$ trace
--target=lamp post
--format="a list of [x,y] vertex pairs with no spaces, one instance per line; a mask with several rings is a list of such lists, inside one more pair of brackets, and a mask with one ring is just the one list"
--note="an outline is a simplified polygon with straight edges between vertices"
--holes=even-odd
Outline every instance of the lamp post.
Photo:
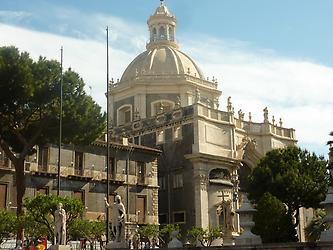
[[61,195],[60,194],[60,183],[61,157],[61,152],[62,134],[62,119],[63,93],[63,47],[61,47],[61,69],[60,88],[60,105],[59,124],[59,138],[58,157],[58,167],[57,186],[57,196]]
[[[109,181],[110,181],[109,177],[110,167],[109,160],[110,156],[109,141],[109,132],[110,134],[109,127],[109,49],[108,40],[109,30],[107,26],[106,31],[106,40],[107,49],[106,47],[107,56],[106,54],[107,68],[106,80],[107,96],[107,133],[106,137],[107,151],[106,169],[107,173],[107,180],[106,195],[107,203],[110,204],[109,194],[110,190],[110,185]],[[108,243],[110,234],[109,225],[109,210],[107,207],[106,214],[106,240]]]

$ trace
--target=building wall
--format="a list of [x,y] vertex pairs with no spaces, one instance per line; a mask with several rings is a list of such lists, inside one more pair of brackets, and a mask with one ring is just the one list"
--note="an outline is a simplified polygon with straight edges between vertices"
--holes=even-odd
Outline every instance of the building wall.
[[[136,208],[137,196],[145,197],[145,210],[141,211],[145,216],[144,220],[139,223],[143,224],[158,224],[158,207],[157,158],[158,152],[147,149],[139,149],[134,146],[120,146],[122,145],[110,149],[111,157],[116,158],[116,174],[111,178],[110,185],[110,195],[119,194],[122,198],[123,202],[129,213],[127,223],[130,225],[138,225],[138,216]],[[104,199],[106,195],[106,155],[105,157],[106,147],[94,145],[77,147],[73,146],[65,146],[61,151],[61,170],[60,195],[66,197],[75,197],[75,195],[82,195],[82,200],[85,207],[84,218],[92,220],[100,219],[105,221],[105,213],[106,211]],[[39,161],[38,149],[36,155],[30,156],[26,162],[25,180],[26,186],[26,190],[25,197],[35,197],[38,193],[53,194],[57,194],[57,170],[58,150],[55,146],[49,145],[47,149],[48,163],[46,167],[42,167]],[[6,185],[7,189],[5,200],[4,209],[15,210],[16,206],[15,170],[0,160],[0,184]],[[73,171],[78,168],[75,165],[75,153],[80,151],[83,155],[83,167],[81,172]],[[140,164],[144,166],[143,172],[138,170]],[[128,158],[128,173],[126,175],[126,162]],[[127,200],[127,192],[129,195]]]

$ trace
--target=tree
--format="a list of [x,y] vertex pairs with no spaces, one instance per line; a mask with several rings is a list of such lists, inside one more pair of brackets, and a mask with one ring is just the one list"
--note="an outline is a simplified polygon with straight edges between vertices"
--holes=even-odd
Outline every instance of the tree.
[[191,245],[196,246],[197,242],[200,242],[201,245],[205,247],[207,247],[211,246],[211,245],[215,239],[222,238],[222,232],[221,228],[217,227],[209,227],[208,229],[204,229],[200,227],[192,227],[187,233]]
[[102,242],[102,235],[105,234],[105,222],[97,221],[93,221],[85,220],[80,218],[76,218],[72,223],[68,229],[68,232],[69,240],[77,240],[81,238],[85,238],[90,242],[92,243],[97,240],[98,241]]
[[263,243],[286,242],[293,242],[297,241],[297,233],[295,228],[292,222],[292,218],[287,213],[287,209],[285,205],[278,199],[269,193],[265,193],[261,198],[258,203],[256,207],[257,211],[253,218],[255,225],[252,231],[256,234],[261,236]]
[[[25,191],[24,168],[24,162],[26,157],[35,153],[34,146],[58,142],[60,99],[61,67],[57,61],[51,60],[47,60],[41,56],[37,61],[33,61],[27,52],[20,53],[18,49],[14,47],[0,47],[0,145],[15,167],[17,194],[17,215],[22,214],[22,204]],[[93,101],[91,97],[86,95],[82,78],[76,73],[69,68],[63,75],[63,143],[72,143],[76,144],[89,143],[96,139],[105,129],[105,125],[106,115],[101,113],[101,108]],[[22,230],[19,236],[22,240]]]
[[17,226],[17,220],[15,214],[15,213],[0,209],[0,245],[7,239],[11,237],[15,234]]
[[[54,213],[58,205],[61,201],[66,212],[66,222],[67,230],[71,230],[70,229],[77,218],[79,218],[84,210],[84,206],[80,200],[71,198],[65,198],[52,195],[39,195],[32,199],[26,198],[24,204],[26,208],[26,217],[29,221],[31,220],[37,223],[38,227],[45,232],[45,229],[49,239],[53,240],[54,236],[54,226],[53,228],[54,220]],[[34,229],[28,226],[28,233],[31,232],[31,236],[35,235]],[[41,233],[38,230],[37,233]]]
[[321,201],[325,199],[328,186],[328,180],[326,172],[326,161],[322,158],[293,146],[280,149],[275,149],[267,153],[260,161],[249,177],[248,193],[250,199],[258,203],[262,196],[267,192],[274,196],[286,205],[288,215],[291,220],[293,217],[296,219],[293,223],[294,229],[299,223],[299,207],[311,208],[318,208]]
[[[143,226],[138,229],[138,232],[141,237],[143,237],[147,238],[151,247],[154,248],[154,247],[160,238],[161,234],[159,227],[159,225],[155,224],[148,224],[144,226]],[[163,243],[163,239],[162,242],[160,243]]]

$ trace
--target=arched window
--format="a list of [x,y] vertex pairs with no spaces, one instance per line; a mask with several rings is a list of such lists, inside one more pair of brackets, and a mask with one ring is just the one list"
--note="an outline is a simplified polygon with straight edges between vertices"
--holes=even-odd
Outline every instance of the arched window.
[[152,29],[152,34],[151,35],[152,41],[155,41],[157,37],[157,31],[155,27]]
[[169,27],[169,33],[168,31],[169,35],[169,39],[170,41],[174,41],[174,29],[171,27]]
[[122,105],[117,111],[117,125],[122,125],[132,121],[132,106],[130,105]]
[[166,39],[166,31],[164,27],[162,25],[159,29],[159,38],[162,39]]
[[159,101],[152,102],[151,105],[151,116],[153,116],[157,114],[158,113],[162,113],[167,112],[174,109],[175,103],[171,101],[167,100],[157,100]]

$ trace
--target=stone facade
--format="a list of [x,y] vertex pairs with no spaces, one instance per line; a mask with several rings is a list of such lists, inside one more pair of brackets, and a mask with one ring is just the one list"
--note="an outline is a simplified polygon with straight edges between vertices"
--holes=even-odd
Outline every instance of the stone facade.
[[296,144],[295,129],[283,128],[281,119],[277,124],[273,118],[270,122],[267,107],[263,112],[263,122],[253,122],[250,114],[248,120],[244,120],[244,113],[240,110],[236,116],[230,97],[226,100],[226,111],[219,109],[221,92],[218,88],[217,78],[205,78],[202,72],[192,59],[180,50],[175,38],[176,19],[162,2],[148,21],[150,36],[146,51],[137,56],[129,65],[119,81],[110,83],[109,106],[115,134],[126,134],[134,143],[159,149],[163,152],[158,159],[159,201],[159,220],[160,224],[173,223],[180,224],[183,230],[196,226],[204,227],[213,226],[223,226],[229,235],[236,236],[240,231],[238,217],[234,211],[239,208],[239,190],[244,184],[247,175],[265,153],[272,149]]
[[[110,202],[113,203],[113,198],[116,193],[122,197],[127,211],[127,224],[129,228],[135,228],[140,224],[154,224],[158,223],[158,194],[157,171],[157,157],[160,153],[158,150],[131,144],[125,145],[114,142],[110,144],[110,184]],[[91,220],[105,220],[105,210],[104,198],[106,195],[106,181],[107,177],[106,168],[106,147],[105,142],[97,142],[87,146],[63,146],[61,150],[61,167],[60,196],[74,197],[82,200],[86,208],[84,214],[84,218]],[[27,157],[25,164],[25,174],[26,192],[25,196],[30,197],[35,197],[38,193],[49,194],[57,194],[57,175],[58,147],[51,145],[43,147],[36,147],[37,154]],[[12,210],[16,208],[15,168],[5,156],[4,152],[0,149],[0,207]]]

